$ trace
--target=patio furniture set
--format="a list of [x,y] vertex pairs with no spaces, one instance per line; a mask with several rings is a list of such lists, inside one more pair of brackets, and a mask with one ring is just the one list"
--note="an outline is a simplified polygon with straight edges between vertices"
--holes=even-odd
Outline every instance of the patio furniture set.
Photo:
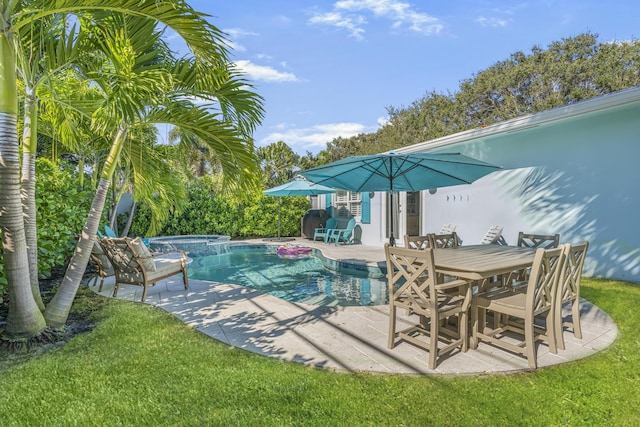
[[[517,246],[490,244],[460,246],[455,232],[444,234],[432,234],[424,236],[405,236],[405,248],[385,245],[389,291],[390,314],[388,347],[393,348],[399,338],[429,351],[429,369],[436,369],[438,357],[458,349],[462,352],[477,348],[480,340],[526,357],[530,368],[537,368],[537,345],[542,342],[554,353],[565,348],[563,333],[564,327],[571,327],[576,338],[581,339],[579,301],[581,276],[588,244],[559,244],[559,235],[541,235],[520,233]],[[415,323],[404,329],[396,331],[396,313],[398,308],[405,309]],[[571,314],[563,318],[562,306],[571,303]]]

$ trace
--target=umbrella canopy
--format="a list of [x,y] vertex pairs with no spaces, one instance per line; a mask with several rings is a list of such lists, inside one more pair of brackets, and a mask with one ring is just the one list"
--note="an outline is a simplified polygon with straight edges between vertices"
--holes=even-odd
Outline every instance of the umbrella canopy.
[[[379,154],[350,157],[301,172],[302,176],[318,184],[326,185],[355,192],[382,191],[391,192],[391,198],[394,191],[413,191],[464,184],[468,184],[494,171],[502,169],[501,167],[477,160],[458,153],[399,153],[390,152]],[[391,229],[390,244],[394,245],[393,229]],[[390,222],[393,228],[393,216]]]
[[319,185],[308,181],[305,179],[294,179],[294,180],[282,185],[265,190],[264,193],[273,196],[305,196],[323,194],[333,193],[337,190],[323,185]]
[[[268,189],[264,191],[265,194],[278,197],[293,196],[306,196],[324,194],[333,193],[337,190],[326,186],[313,183],[301,178],[297,178],[285,184]],[[277,240],[281,240],[280,232],[281,203],[279,199],[278,210],[278,235]]]

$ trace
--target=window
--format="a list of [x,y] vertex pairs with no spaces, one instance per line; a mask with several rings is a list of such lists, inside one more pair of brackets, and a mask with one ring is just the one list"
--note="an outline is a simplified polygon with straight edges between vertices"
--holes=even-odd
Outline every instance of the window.
[[343,218],[355,217],[359,219],[362,213],[362,203],[361,194],[359,193],[342,190],[337,190],[335,194],[335,203],[336,217]]

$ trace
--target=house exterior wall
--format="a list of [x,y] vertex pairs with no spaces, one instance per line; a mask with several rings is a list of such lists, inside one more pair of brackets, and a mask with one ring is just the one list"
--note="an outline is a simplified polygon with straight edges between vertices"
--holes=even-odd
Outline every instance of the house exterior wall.
[[427,231],[436,231],[442,223],[454,223],[465,244],[478,243],[491,225],[504,225],[503,235],[509,244],[516,244],[518,231],[546,234],[560,233],[561,242],[576,243],[586,240],[590,243],[584,274],[589,276],[640,282],[640,116],[640,102],[585,115],[547,125],[441,147],[438,151],[456,151],[505,167],[504,171],[496,172],[470,185],[438,189],[435,195],[424,192],[424,220]]

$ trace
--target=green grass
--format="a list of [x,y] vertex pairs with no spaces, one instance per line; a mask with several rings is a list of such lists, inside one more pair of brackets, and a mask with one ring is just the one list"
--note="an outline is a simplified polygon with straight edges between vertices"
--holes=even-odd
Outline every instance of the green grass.
[[[508,426],[521,425],[602,425],[631,426],[640,424],[640,286],[621,282],[585,279],[583,283],[583,296],[596,304],[612,316],[619,328],[619,337],[612,347],[590,358],[537,371],[510,375],[473,376],[404,376],[361,373],[349,374],[325,371],[260,356],[224,345],[186,326],[169,314],[145,305],[100,299],[99,320],[93,331],[73,338],[67,345],[39,356],[11,364],[0,372],[0,424],[4,426],[48,425],[191,425],[285,426],[386,425]],[[89,300],[99,297],[83,296]]]

